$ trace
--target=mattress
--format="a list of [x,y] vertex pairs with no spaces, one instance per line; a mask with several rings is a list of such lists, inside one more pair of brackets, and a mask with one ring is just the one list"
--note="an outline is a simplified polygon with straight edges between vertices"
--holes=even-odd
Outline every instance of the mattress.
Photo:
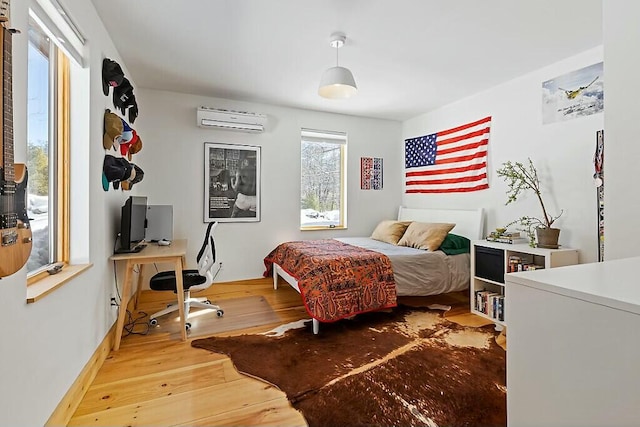
[[393,245],[366,237],[335,238],[344,243],[379,252],[389,257],[391,263],[398,296],[420,296],[435,295],[449,292],[466,290],[469,286],[470,280],[470,254],[448,255],[441,251],[431,251]]

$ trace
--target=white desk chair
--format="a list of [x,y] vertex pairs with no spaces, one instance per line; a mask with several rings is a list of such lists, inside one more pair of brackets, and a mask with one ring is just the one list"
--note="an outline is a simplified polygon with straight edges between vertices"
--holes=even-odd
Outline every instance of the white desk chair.
[[[222,317],[224,312],[220,306],[213,304],[208,300],[202,302],[195,298],[191,298],[191,290],[198,291],[206,289],[213,283],[215,267],[215,245],[212,233],[219,223],[213,222],[208,225],[203,244],[197,256],[197,269],[185,270],[182,271],[183,278],[185,325],[188,331],[192,325],[188,322],[189,316],[190,308],[195,307],[210,310],[215,310],[218,317]],[[174,271],[165,271],[155,274],[150,280],[150,289],[160,291],[171,291],[176,292],[176,279]],[[177,301],[164,309],[150,316],[149,325],[154,326],[158,324],[157,318],[164,315],[179,309]]]

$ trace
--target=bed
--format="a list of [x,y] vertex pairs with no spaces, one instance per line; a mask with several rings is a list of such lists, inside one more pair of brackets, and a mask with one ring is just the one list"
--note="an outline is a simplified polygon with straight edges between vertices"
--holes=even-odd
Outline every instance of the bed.
[[[396,296],[416,296],[433,295],[467,289],[469,285],[469,254],[446,255],[441,250],[427,250],[387,243],[367,237],[346,237],[333,239],[287,242],[280,245],[265,257],[265,275],[273,275],[274,290],[278,288],[278,277],[282,277],[285,281],[301,294],[305,307],[313,320],[313,333],[318,334],[320,322],[330,322],[362,313],[396,306]],[[482,208],[473,210],[423,209],[400,207],[397,220],[403,222],[456,224],[449,232],[472,240],[482,238],[484,223],[484,212]]]

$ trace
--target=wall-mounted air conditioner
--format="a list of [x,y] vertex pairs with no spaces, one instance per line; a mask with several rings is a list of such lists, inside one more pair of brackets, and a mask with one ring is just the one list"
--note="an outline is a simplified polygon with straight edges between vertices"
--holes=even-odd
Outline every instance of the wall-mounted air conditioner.
[[197,109],[197,126],[205,128],[214,128],[228,130],[232,130],[255,133],[259,133],[264,131],[264,127],[267,121],[267,116],[262,114],[221,109],[218,109],[202,106]]

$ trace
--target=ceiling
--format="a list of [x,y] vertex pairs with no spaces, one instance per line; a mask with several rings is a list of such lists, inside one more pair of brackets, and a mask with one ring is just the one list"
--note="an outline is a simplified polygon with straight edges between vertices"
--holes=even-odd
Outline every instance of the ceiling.
[[[92,0],[136,86],[140,87],[361,116],[399,120],[408,119],[602,44],[602,0],[545,0],[527,1],[505,0],[214,0]],[[353,71],[359,91],[355,97],[344,100],[327,100],[316,94],[323,70],[336,65],[336,52],[329,44],[331,32],[343,31],[347,37],[346,45],[339,52],[340,64]]]

